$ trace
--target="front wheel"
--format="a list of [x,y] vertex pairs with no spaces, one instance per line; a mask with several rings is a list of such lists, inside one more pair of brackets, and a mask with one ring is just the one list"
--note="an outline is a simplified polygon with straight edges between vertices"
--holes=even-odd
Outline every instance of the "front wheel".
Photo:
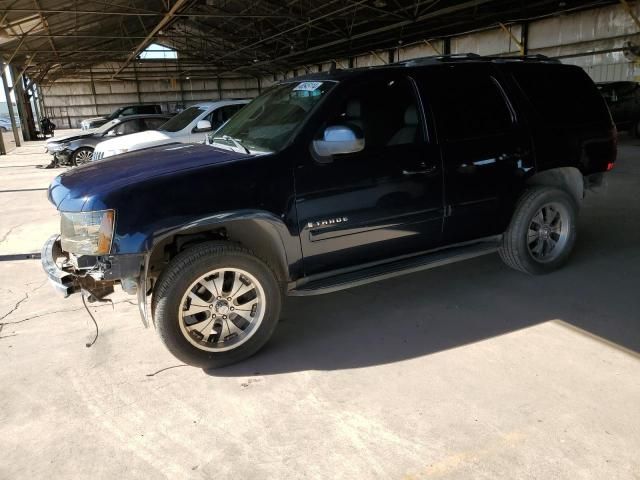
[[154,291],[152,302],[153,317],[161,340],[173,355],[187,364],[204,368],[216,368],[243,360],[258,351],[268,340],[276,327],[281,307],[281,293],[275,276],[267,265],[248,251],[238,246],[218,242],[199,245],[183,252],[173,259],[161,276]]
[[71,158],[73,165],[82,165],[90,162],[93,154],[93,148],[83,147],[77,150],[73,153]]
[[575,243],[576,235],[576,225],[578,208],[573,198],[566,192],[557,188],[542,186],[536,186],[527,191],[520,200],[508,228],[503,237],[503,243],[499,250],[500,257],[508,266],[529,274],[540,274],[552,271],[562,266],[567,261]]

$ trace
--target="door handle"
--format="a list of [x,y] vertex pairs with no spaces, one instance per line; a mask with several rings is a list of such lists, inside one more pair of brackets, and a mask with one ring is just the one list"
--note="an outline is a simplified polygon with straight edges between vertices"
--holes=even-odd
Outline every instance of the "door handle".
[[416,170],[410,170],[404,169],[402,170],[402,174],[407,176],[414,175],[429,175],[434,173],[438,170],[436,166],[426,167],[425,163],[420,165],[421,168]]

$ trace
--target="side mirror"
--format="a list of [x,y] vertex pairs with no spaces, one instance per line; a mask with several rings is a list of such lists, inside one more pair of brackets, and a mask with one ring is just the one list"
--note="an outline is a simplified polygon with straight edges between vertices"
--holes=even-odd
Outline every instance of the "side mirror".
[[365,146],[365,141],[362,135],[358,135],[351,127],[342,125],[328,126],[324,132],[322,140],[313,140],[313,151],[320,157],[331,157],[332,155],[354,153],[362,151]]
[[199,121],[198,121],[195,128],[193,129],[193,133],[198,133],[211,131],[212,130],[212,126],[209,120],[201,120]]

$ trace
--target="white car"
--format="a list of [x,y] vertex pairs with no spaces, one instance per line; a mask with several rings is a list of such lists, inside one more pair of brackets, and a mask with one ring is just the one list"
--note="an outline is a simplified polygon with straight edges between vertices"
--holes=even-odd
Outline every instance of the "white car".
[[91,160],[97,160],[132,151],[173,143],[196,143],[204,141],[208,133],[217,129],[250,100],[223,100],[219,101],[200,103],[189,107],[162,125],[156,130],[150,130],[104,141],[98,144],[95,149]]

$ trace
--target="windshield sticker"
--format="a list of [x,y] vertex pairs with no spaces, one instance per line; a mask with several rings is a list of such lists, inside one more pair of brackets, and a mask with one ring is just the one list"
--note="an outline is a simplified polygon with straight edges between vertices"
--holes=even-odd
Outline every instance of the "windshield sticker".
[[296,86],[293,90],[296,91],[314,91],[318,89],[322,84],[324,82],[302,82]]

